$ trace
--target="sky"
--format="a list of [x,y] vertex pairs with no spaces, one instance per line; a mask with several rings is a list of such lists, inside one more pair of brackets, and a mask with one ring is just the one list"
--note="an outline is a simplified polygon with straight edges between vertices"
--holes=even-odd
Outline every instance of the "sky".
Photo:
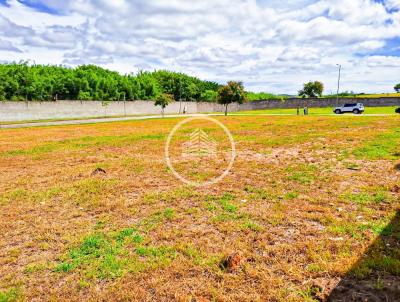
[[279,93],[296,94],[304,82],[318,80],[324,83],[326,93],[337,93],[338,64],[342,65],[341,91],[366,92],[394,92],[393,86],[400,81],[400,0],[215,0],[211,1],[197,0],[62,0],[0,0],[0,63],[27,60],[33,64],[60,64],[72,67],[83,64],[95,64],[124,74],[144,70],[164,69],[186,73],[207,80],[217,81],[222,84],[229,80],[243,81],[246,90]]

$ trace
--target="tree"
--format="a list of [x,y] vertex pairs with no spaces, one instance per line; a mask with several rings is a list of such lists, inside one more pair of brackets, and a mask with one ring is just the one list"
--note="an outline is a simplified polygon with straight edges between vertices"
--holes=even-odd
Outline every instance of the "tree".
[[188,87],[188,99],[191,101],[195,101],[199,100],[201,93],[199,87],[194,83],[190,83]]
[[195,77],[192,77],[182,73],[172,72],[164,70],[161,70],[150,73],[157,81],[157,82],[161,88],[162,92],[173,95],[175,101],[185,100],[186,101],[199,101],[202,93],[206,90],[210,90],[217,91],[219,87],[218,83],[207,81],[203,81]]
[[299,96],[304,97],[302,98],[311,97],[315,97],[322,96],[323,90],[324,90],[324,86],[322,82],[316,81],[312,82],[312,81],[309,82],[304,84],[304,85],[303,89],[298,92]]
[[77,97],[78,100],[91,100],[90,94],[89,92],[81,91],[80,91]]
[[93,65],[82,65],[75,68],[69,68],[62,66],[42,65],[32,64],[22,61],[17,63],[0,64],[0,98],[6,100],[51,100],[56,98],[60,100],[67,99],[71,100],[84,99],[108,101],[128,100],[154,100],[161,93],[172,94],[175,100],[199,101],[203,92],[210,90],[217,92],[219,87],[218,83],[206,81],[181,73],[167,71],[139,72],[135,75],[124,75]]
[[164,117],[164,110],[167,106],[169,104],[174,101],[173,97],[172,95],[163,93],[158,96],[157,97],[155,101],[155,106],[159,106],[161,107],[162,117]]
[[397,83],[394,87],[394,88],[396,92],[400,93],[400,82],[398,85]]
[[206,90],[201,94],[201,98],[200,96],[201,101],[210,102],[215,102],[217,100],[218,96],[218,92],[216,92],[212,90]]
[[0,83],[0,101],[6,100],[6,97],[4,89],[2,85]]
[[225,105],[225,117],[227,114],[228,106],[230,103],[234,103],[236,102],[240,104],[244,102],[246,99],[246,95],[242,82],[229,81],[225,86],[221,87],[218,91],[218,98],[217,100],[219,104],[221,104]]

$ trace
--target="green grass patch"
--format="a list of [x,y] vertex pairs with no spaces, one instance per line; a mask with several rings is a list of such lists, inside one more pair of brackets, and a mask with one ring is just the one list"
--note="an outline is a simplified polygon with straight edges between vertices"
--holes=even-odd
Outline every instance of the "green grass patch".
[[81,281],[86,286],[90,280],[110,280],[118,278],[129,272],[136,273],[152,269],[156,269],[166,267],[175,259],[180,255],[192,261],[194,265],[208,266],[217,267],[220,257],[216,255],[207,255],[200,250],[189,243],[182,245],[173,246],[161,245],[152,245],[149,238],[147,238],[135,228],[126,228],[121,230],[107,233],[94,233],[84,237],[81,242],[70,249],[54,267],[54,271],[60,273],[77,273],[82,276]]
[[231,213],[232,214],[237,213],[238,209],[238,205],[234,203],[236,196],[230,193],[225,193],[221,196],[207,195],[205,199],[204,207],[208,210],[212,212],[227,213],[227,214]]
[[20,201],[28,198],[30,193],[28,192],[30,191],[20,188],[18,188],[5,193],[4,193],[0,195],[0,205],[6,204],[10,202],[16,201]]
[[49,267],[44,263],[31,263],[26,266],[23,273],[30,274],[38,272],[43,271]]
[[367,228],[357,222],[349,221],[334,221],[327,227],[327,231],[335,235],[348,235],[356,239],[360,239],[364,238],[364,232]]
[[211,222],[216,223],[227,222],[232,221],[236,221],[240,224],[237,225],[239,229],[243,228],[243,224],[247,221],[248,215],[244,213],[239,213],[240,206],[236,201],[235,203],[236,196],[230,193],[225,193],[221,196],[206,195],[203,207],[212,213]]
[[395,160],[400,158],[400,152],[399,148],[400,142],[400,128],[394,129],[394,131],[376,136],[373,140],[366,143],[362,146],[354,150],[353,153],[357,158],[366,159],[391,159]]
[[354,275],[360,278],[366,277],[372,274],[374,275],[378,272],[391,274],[396,276],[400,276],[400,251],[398,248],[397,243],[400,238],[399,211],[395,215],[387,217],[383,220],[368,223],[368,227],[372,229],[379,236],[373,244],[352,271]]
[[392,274],[396,276],[400,276],[400,259],[392,257],[380,252],[375,252],[371,255],[368,255],[363,259],[359,265],[352,269],[352,273],[359,278],[364,278],[372,274],[377,271],[383,271]]
[[78,205],[95,205],[115,188],[118,183],[118,180],[112,179],[86,178],[88,179],[82,179],[67,185],[57,185],[44,190],[37,191],[21,189],[18,189],[7,192],[0,196],[0,204],[4,204],[14,202],[31,202],[35,203],[42,202],[49,202],[53,200],[58,200],[66,202],[72,202]]
[[383,219],[379,220],[370,221],[365,218],[358,221],[348,221],[344,220],[340,221],[333,221],[328,225],[327,230],[332,233],[336,235],[342,235],[346,234],[351,236],[351,237],[360,239],[364,237],[366,231],[372,231],[375,235],[384,236],[391,236],[394,231],[394,227],[392,224],[388,224],[388,218]]
[[148,232],[156,228],[166,221],[170,221],[174,219],[175,215],[175,211],[171,208],[167,208],[161,211],[157,211],[152,214],[141,221],[139,225],[143,231]]
[[155,246],[144,244],[144,237],[135,229],[129,227],[118,232],[112,232],[107,234],[101,233],[97,233],[86,236],[79,245],[71,249],[64,257],[64,261],[57,264],[54,271],[59,272],[67,273],[78,270],[83,272],[86,278],[91,279],[115,279],[130,271],[135,272],[146,270],[148,268],[160,267],[169,263],[176,257],[176,252],[173,248],[165,246]]
[[249,220],[248,220],[241,225],[241,226],[243,230],[249,230],[253,231],[258,232],[263,230],[263,227],[257,223],[253,221]]
[[298,197],[300,195],[296,192],[289,192],[285,194],[284,197],[285,200],[292,200]]
[[249,195],[247,196],[249,200],[271,200],[275,198],[275,195],[269,191],[263,188],[257,188],[250,186],[246,186],[244,189],[244,191]]
[[305,185],[313,183],[316,177],[315,174],[316,169],[317,171],[317,167],[313,165],[298,165],[300,166],[286,168],[286,170],[289,174],[287,177],[288,180],[296,182],[300,184]]
[[150,204],[154,204],[156,203],[163,202],[167,204],[171,204],[180,200],[196,199],[200,199],[200,194],[192,188],[190,187],[185,187],[183,186],[170,191],[164,192],[152,192],[146,193],[143,195],[143,199],[145,203]]
[[342,198],[346,201],[349,201],[353,203],[361,205],[378,204],[391,201],[389,194],[385,191],[381,190],[377,190],[376,192],[371,192],[349,193],[345,193]]
[[221,207],[224,211],[232,213],[236,213],[238,209],[235,205],[231,203],[235,198],[235,196],[229,193],[225,193],[218,201]]
[[20,300],[22,296],[21,291],[20,289],[16,288],[11,288],[9,289],[4,291],[0,291],[0,302],[12,302]]
[[174,218],[175,214],[174,210],[170,208],[166,208],[168,209],[165,209],[163,213],[164,217],[168,220],[172,220]]

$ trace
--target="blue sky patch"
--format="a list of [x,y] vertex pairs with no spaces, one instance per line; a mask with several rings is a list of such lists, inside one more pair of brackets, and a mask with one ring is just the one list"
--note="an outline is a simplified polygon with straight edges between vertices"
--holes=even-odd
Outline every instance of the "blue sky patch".
[[58,13],[55,9],[51,8],[40,1],[36,0],[19,0],[17,1],[25,5],[38,11],[47,13],[52,14],[58,14]]
[[369,54],[371,55],[376,55],[389,56],[393,56],[400,57],[400,37],[395,37],[397,38],[390,39],[385,41],[385,46],[381,49],[372,53]]

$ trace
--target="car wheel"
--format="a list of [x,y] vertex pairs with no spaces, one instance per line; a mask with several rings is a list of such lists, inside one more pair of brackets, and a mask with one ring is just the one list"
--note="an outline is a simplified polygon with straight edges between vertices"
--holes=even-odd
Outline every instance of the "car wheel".
[[333,112],[335,112],[335,114],[341,114],[341,110],[337,109]]
[[361,112],[357,109],[354,109],[353,112],[354,114],[358,114]]

